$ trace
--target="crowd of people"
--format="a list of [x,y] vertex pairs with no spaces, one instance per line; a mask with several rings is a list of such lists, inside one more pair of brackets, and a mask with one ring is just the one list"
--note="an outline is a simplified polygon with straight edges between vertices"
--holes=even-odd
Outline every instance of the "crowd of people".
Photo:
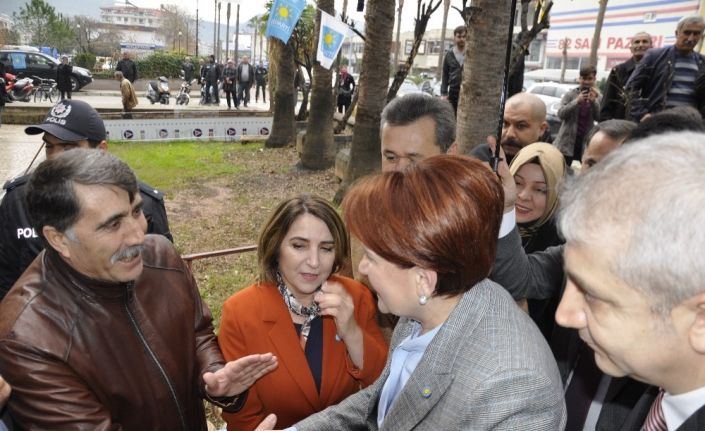
[[[545,104],[535,95],[520,92],[507,99],[500,143],[491,136],[468,155],[457,155],[455,106],[444,99],[412,94],[392,100],[380,114],[381,170],[352,184],[342,203],[342,217],[330,203],[310,193],[290,197],[273,209],[258,238],[258,278],[225,301],[218,335],[191,273],[174,248],[161,193],[139,182],[128,165],[108,153],[104,125],[97,112],[84,102],[66,99],[53,106],[43,123],[25,128],[28,135],[43,134],[47,159],[29,175],[8,182],[0,208],[0,400],[5,406],[4,424],[21,429],[207,429],[202,399],[221,407],[229,430],[441,429],[446,430],[701,430],[705,421],[705,271],[698,258],[705,236],[697,217],[705,203],[703,167],[696,162],[705,155],[700,66],[705,58],[693,50],[705,29],[703,18],[689,15],[678,21],[675,46],[650,50],[649,36],[639,32],[629,64],[613,68],[605,98],[595,89],[595,67],[582,68],[579,85],[564,96],[559,115],[563,121],[555,141],[548,132]],[[209,84],[257,81],[257,71],[246,62],[230,62],[221,74],[213,58],[201,76]],[[496,173],[486,164],[496,150],[502,155]],[[245,101],[230,88],[228,98]],[[451,50],[448,62],[462,63]]]

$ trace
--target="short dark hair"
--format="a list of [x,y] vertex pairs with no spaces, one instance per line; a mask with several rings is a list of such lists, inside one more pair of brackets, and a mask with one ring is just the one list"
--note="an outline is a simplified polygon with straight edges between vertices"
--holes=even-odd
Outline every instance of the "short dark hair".
[[332,273],[336,273],[349,258],[349,236],[342,220],[334,208],[327,201],[320,197],[308,194],[301,195],[285,200],[279,204],[263,227],[258,240],[257,256],[260,282],[276,282],[279,263],[279,253],[280,247],[289,230],[298,217],[304,214],[310,214],[324,222],[330,231],[334,241],[335,257]]
[[467,31],[467,27],[464,25],[460,25],[455,28],[453,32],[454,34],[454,36],[459,34],[466,33]]
[[343,214],[350,232],[367,247],[386,260],[402,268],[418,267],[435,271],[439,277],[434,294],[441,296],[455,296],[461,294],[489,275],[494,263],[497,240],[503,209],[503,190],[497,177],[482,162],[468,156],[439,155],[424,159],[401,171],[385,172],[363,178],[349,190],[343,202]]
[[613,140],[623,140],[629,137],[637,126],[634,122],[626,120],[614,119],[610,120],[606,120],[599,123],[592,127],[588,133],[585,140],[585,148],[589,147],[589,143],[596,133],[602,132]]
[[639,123],[632,132],[625,143],[630,142],[650,136],[664,133],[686,131],[705,132],[705,126],[698,111],[691,107],[687,107],[683,106],[670,109],[653,114]]
[[593,65],[585,65],[580,68],[579,72],[579,76],[582,77],[587,77],[591,75],[595,75],[597,74],[596,67]]
[[394,99],[383,109],[381,116],[381,125],[380,130],[387,124],[393,126],[404,126],[416,121],[424,117],[429,117],[435,122],[435,143],[441,150],[444,154],[448,150],[455,140],[456,136],[456,120],[452,105],[441,99],[432,97],[419,93],[412,93]]
[[131,203],[138,192],[137,180],[132,170],[122,161],[104,151],[77,148],[63,153],[40,164],[30,178],[27,188],[26,198],[29,215],[36,232],[41,233],[44,226],[52,226],[60,232],[64,232],[72,227],[78,219],[81,211],[80,202],[75,190],[74,184],[90,185],[114,186],[126,191]]

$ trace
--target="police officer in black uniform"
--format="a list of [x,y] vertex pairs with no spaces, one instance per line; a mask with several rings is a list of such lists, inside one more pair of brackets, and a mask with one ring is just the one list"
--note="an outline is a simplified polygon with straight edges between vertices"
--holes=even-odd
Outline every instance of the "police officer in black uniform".
[[[0,205],[0,299],[2,299],[19,277],[44,247],[43,240],[33,229],[29,220],[24,197],[26,184],[30,175],[26,175],[7,182],[4,186],[6,193]],[[45,145],[47,158],[51,158],[66,150],[80,147],[107,150],[106,133],[103,121],[96,110],[85,102],[67,99],[57,103],[50,111],[42,124],[25,128],[25,133],[32,135],[44,133],[43,138]],[[147,233],[162,234],[172,241],[165,209],[163,193],[141,182],[138,182],[143,202],[143,211],[148,223]]]

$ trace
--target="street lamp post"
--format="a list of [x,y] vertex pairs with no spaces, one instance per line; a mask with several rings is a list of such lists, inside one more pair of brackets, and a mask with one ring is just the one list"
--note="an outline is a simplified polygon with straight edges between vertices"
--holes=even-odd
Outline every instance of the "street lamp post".
[[219,63],[222,60],[221,45],[220,28],[221,30],[221,3],[219,0],[217,5],[218,9],[217,26],[217,40],[216,55],[216,59]]
[[227,63],[227,61],[229,57],[229,24],[231,13],[231,0],[227,0],[226,17],[226,38],[225,36],[226,41],[225,60]]
[[217,41],[216,43],[217,33],[216,29],[217,25],[217,18],[218,0],[214,0],[214,21],[213,32],[214,38],[213,47],[213,51],[212,55],[217,56]]
[[234,56],[237,63],[237,60],[239,56],[239,20],[240,4],[240,0],[236,0],[236,20],[235,39]]
[[[198,0],[196,0],[196,41],[195,56],[198,57],[199,51],[199,17]],[[188,39],[188,34],[187,37]]]

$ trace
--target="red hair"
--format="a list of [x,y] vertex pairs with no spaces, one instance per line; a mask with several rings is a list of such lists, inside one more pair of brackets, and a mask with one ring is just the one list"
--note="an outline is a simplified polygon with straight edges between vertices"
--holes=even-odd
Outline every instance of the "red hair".
[[464,292],[489,275],[495,259],[497,238],[503,210],[503,190],[497,177],[484,163],[466,156],[439,155],[424,160],[401,171],[383,173],[364,178],[349,190],[343,202],[344,219],[352,235],[356,236],[364,245],[385,259],[403,268],[416,266],[438,272],[437,294],[452,296]]

